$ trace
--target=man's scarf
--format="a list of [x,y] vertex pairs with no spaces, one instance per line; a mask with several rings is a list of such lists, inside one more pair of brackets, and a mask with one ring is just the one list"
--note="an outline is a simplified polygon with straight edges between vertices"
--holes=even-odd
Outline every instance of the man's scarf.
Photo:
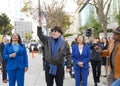
[[[63,40],[61,36],[60,36],[57,41],[56,43],[55,39],[51,38],[51,42],[52,50],[52,57],[55,58],[56,58],[57,53],[59,50],[62,44]],[[50,67],[49,74],[54,75],[56,75],[57,70],[57,66],[50,64],[49,65]]]

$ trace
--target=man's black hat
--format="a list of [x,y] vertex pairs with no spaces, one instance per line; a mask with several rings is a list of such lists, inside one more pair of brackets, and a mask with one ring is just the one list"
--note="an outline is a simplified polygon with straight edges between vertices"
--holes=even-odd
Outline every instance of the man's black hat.
[[51,32],[54,30],[56,30],[62,34],[63,34],[63,32],[61,28],[57,26],[55,26],[52,30],[51,28]]

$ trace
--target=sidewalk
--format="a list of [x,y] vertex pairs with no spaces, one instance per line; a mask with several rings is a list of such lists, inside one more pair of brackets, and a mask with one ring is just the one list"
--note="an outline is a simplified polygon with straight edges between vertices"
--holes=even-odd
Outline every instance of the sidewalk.
[[[42,56],[43,55],[39,54],[36,53],[34,58],[32,58],[30,53],[28,54],[29,56],[29,70],[26,72],[25,77],[25,86],[46,86],[45,79],[44,70],[43,72],[42,63]],[[64,86],[75,86],[75,84],[74,79],[70,77],[69,73],[66,73],[65,75]],[[88,80],[88,86],[94,86],[92,73],[90,68],[90,72]],[[0,86],[8,86],[8,82],[6,85],[6,83],[2,83],[2,78],[1,80],[2,76],[0,73]],[[104,80],[105,82],[105,78],[101,78],[101,83],[98,84],[98,86],[106,86],[102,84],[103,82]],[[56,86],[55,84],[54,86]]]

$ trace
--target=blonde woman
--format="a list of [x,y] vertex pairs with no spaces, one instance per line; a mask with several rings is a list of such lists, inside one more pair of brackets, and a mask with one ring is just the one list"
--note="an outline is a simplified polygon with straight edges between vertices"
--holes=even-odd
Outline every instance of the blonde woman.
[[87,81],[89,73],[89,66],[90,54],[90,50],[89,45],[85,44],[85,40],[83,35],[79,34],[77,37],[77,41],[78,43],[77,44],[72,46],[72,57],[74,66],[75,76],[75,86],[80,86],[82,80],[82,86],[87,86]]

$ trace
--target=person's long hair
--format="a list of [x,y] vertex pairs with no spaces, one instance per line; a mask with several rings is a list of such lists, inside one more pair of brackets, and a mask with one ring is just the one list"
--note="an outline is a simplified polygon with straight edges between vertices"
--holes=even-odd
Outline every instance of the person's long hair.
[[10,41],[11,44],[12,42],[12,36],[15,34],[17,34],[18,36],[18,44],[22,45],[22,41],[20,35],[17,33],[16,33],[12,34]]
[[102,42],[103,44],[103,39],[105,38],[106,42],[107,45],[108,43],[108,39],[106,38],[108,37],[102,37]]

